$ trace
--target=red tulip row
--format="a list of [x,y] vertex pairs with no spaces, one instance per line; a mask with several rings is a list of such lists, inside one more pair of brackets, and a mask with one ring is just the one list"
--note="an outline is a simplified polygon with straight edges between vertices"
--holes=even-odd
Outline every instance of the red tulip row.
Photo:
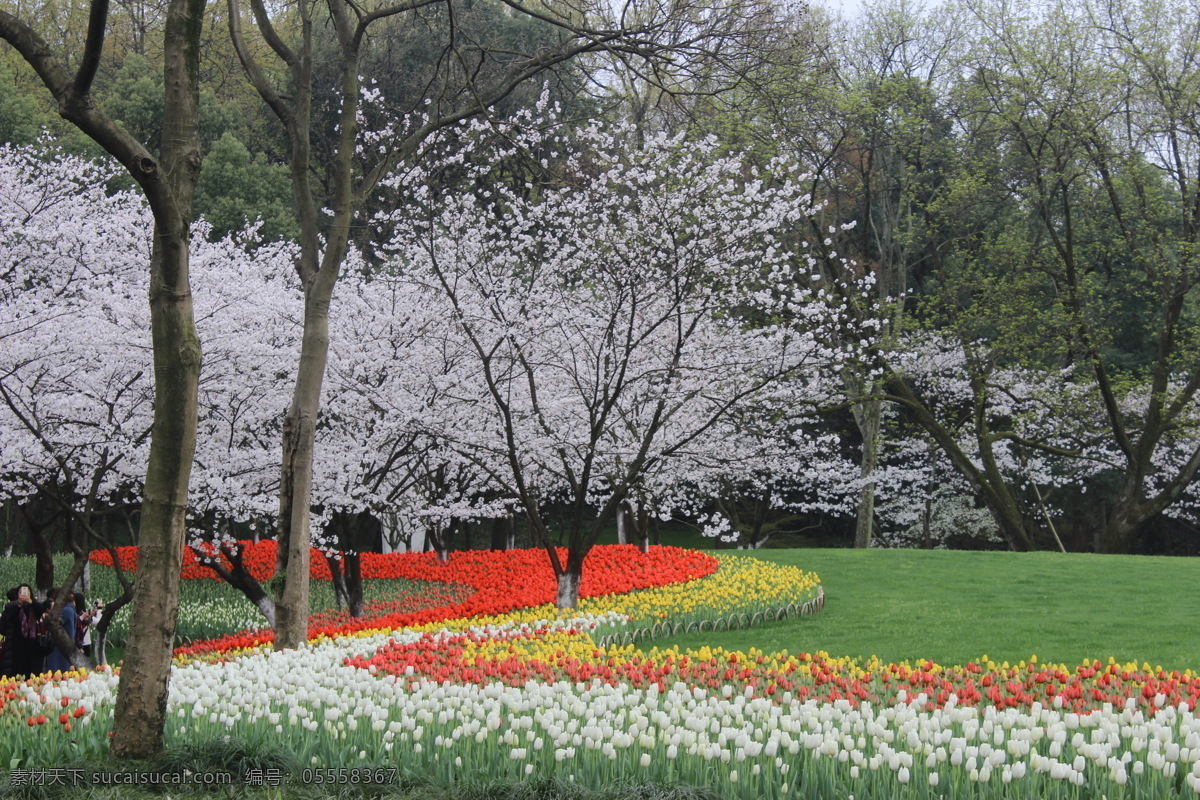
[[827,702],[844,699],[854,706],[865,701],[877,706],[898,702],[903,689],[905,703],[914,703],[923,695],[926,711],[945,707],[953,694],[958,705],[1029,708],[1035,703],[1084,714],[1111,705],[1122,709],[1129,699],[1152,715],[1158,707],[1185,705],[1194,711],[1200,696],[1200,677],[1190,674],[1091,662],[1072,668],[1039,665],[942,667],[927,661],[917,665],[870,663],[865,665],[806,654],[790,657],[742,654],[719,651],[707,658],[670,651],[645,653],[628,648],[604,651],[565,644],[561,635],[539,642],[546,632],[537,631],[490,638],[475,634],[436,638],[428,634],[414,643],[394,643],[377,650],[373,658],[347,658],[347,664],[380,673],[458,683],[524,685],[526,681],[624,683],[643,689],[655,684],[662,692],[677,682],[715,692],[729,686],[736,693]]
[[[269,539],[256,542],[248,540],[238,541],[236,545],[243,565],[253,578],[259,581],[268,581],[275,572],[277,541]],[[401,576],[392,572],[403,557],[414,555],[409,553],[385,554],[366,553],[361,556],[363,578],[395,578]],[[184,560],[181,577],[186,580],[222,580],[215,571],[203,565],[193,550],[187,547],[184,553]],[[331,581],[331,574],[325,557],[326,551],[310,548],[310,576],[312,580]],[[138,550],[136,546],[116,547],[118,565],[125,571],[135,572],[138,564]],[[111,567],[114,563],[112,555],[106,550],[95,550],[89,556],[93,563]],[[231,567],[229,559],[216,546],[206,543],[196,546],[202,551],[219,558],[224,566]]]
[[[449,584],[423,583],[409,592],[404,593],[397,597],[364,603],[363,620],[381,620],[393,614],[457,604],[469,598],[475,591],[472,587],[459,584]],[[330,609],[309,615],[309,625],[322,628],[343,626],[354,621],[345,609]]]
[[[344,621],[324,622],[310,619],[309,637],[344,635],[366,630],[391,629],[423,625],[453,619],[495,615],[554,602],[557,583],[544,550],[455,552],[448,563],[439,563],[433,553],[410,553],[364,556],[363,571],[365,578],[402,578],[464,585],[475,590],[470,596],[453,603],[418,609],[408,608],[382,615]],[[616,594],[693,580],[714,573],[719,563],[713,557],[700,552],[671,547],[655,547],[647,554],[630,545],[595,546],[586,559],[580,589],[580,597]],[[260,645],[272,641],[271,631],[247,631],[177,649],[177,655],[194,656],[226,652]],[[560,559],[566,559],[566,551],[559,551]]]

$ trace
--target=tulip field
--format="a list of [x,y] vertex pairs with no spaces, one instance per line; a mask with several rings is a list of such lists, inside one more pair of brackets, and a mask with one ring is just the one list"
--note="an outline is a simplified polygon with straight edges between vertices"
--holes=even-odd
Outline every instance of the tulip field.
[[[544,552],[457,552],[445,566],[428,554],[395,554],[364,559],[364,574],[380,580],[433,584],[422,602],[373,601],[361,621],[324,611],[313,618],[308,648],[271,653],[269,632],[253,626],[178,648],[168,704],[167,748],[227,737],[275,742],[298,759],[293,780],[310,782],[337,769],[356,775],[398,774],[448,788],[478,782],[547,780],[595,788],[629,783],[703,787],[730,798],[1185,798],[1200,795],[1200,678],[1191,671],[1098,659],[1075,664],[970,660],[958,665],[831,657],[828,653],[656,647],[657,638],[721,634],[822,611],[825,590],[812,572],[751,557],[656,546],[648,555],[627,546],[600,546],[588,557],[578,609],[559,612],[549,603],[555,590]],[[13,771],[103,759],[119,674],[107,668],[88,673],[45,676],[27,683],[0,684],[0,764]],[[189,581],[205,581],[204,571],[186,567]],[[321,579],[324,563],[313,560],[313,578]]]

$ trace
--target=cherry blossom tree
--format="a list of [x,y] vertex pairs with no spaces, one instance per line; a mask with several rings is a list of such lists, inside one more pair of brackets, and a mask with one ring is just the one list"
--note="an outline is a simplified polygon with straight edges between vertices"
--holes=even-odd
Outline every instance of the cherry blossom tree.
[[[812,412],[819,405],[833,406],[841,399],[827,373],[802,375],[807,381],[820,380],[820,386],[796,386],[782,381],[776,398],[748,405],[747,409],[715,426],[697,445],[679,454],[668,469],[647,477],[635,491],[641,506],[662,520],[678,516],[698,521],[704,534],[743,549],[760,549],[772,535],[766,526],[770,518],[785,512],[846,516],[854,513],[854,496],[859,486],[858,468],[846,456],[840,439],[825,419]],[[794,397],[810,397],[809,404],[793,405]]]
[[[734,59],[745,51],[759,22],[750,11],[756,3],[704,0],[669,3],[635,3],[619,8],[591,0],[529,5],[513,0],[437,4],[421,1],[361,5],[340,0],[277,7],[259,0],[250,0],[250,15],[263,47],[249,37],[239,0],[228,0],[229,31],[248,80],[286,131],[301,250],[296,267],[306,299],[304,333],[292,399],[284,420],[280,483],[276,648],[297,647],[304,641],[307,627],[309,534],[317,418],[329,354],[332,296],[350,250],[352,235],[383,182],[399,166],[419,156],[431,136],[465,119],[486,116],[522,86],[584,56],[607,51],[631,62],[680,69],[709,58]],[[367,81],[372,43],[387,28],[424,15],[439,55],[425,63],[412,64],[417,97],[390,90],[386,74]],[[505,41],[503,34],[511,25],[484,24],[477,30],[469,22],[489,12],[528,33]],[[323,30],[334,86],[317,83]],[[321,130],[320,109],[328,101],[333,129]],[[385,108],[385,125],[371,125],[373,106]],[[312,178],[316,166],[324,167],[323,181]]]
[[[112,547],[96,528],[97,516],[107,507],[128,505],[131,493],[140,496],[152,421],[152,388],[148,347],[149,311],[143,299],[149,288],[144,267],[150,247],[144,201],[127,193],[109,194],[104,188],[113,171],[71,155],[48,161],[35,150],[1,147],[0,152],[0,358],[0,493],[25,500],[35,495],[53,499],[86,536],[69,542],[76,555],[73,567],[54,583],[69,591],[86,570],[89,539],[95,547]],[[77,667],[88,663],[53,615],[50,622],[57,644]],[[47,541],[38,550],[48,578],[54,574]],[[132,599],[127,578],[119,573],[126,594],[109,605],[115,611]],[[101,657],[109,616],[97,629],[97,652]]]
[[[998,537],[1015,549],[1034,542],[1057,549],[1066,549],[1060,527],[1066,499],[1082,506],[1086,492],[1123,473],[1123,456],[1107,421],[1109,416],[1091,373],[1078,367],[1058,370],[1002,365],[1000,357],[983,341],[966,345],[952,336],[915,332],[900,340],[890,355],[895,405],[886,416],[890,441],[880,473],[881,518],[891,541],[918,541],[925,544],[970,540],[966,528],[977,530],[984,541]],[[1195,404],[1155,449],[1153,463],[1162,466],[1147,474],[1145,492],[1154,494],[1183,468],[1197,444]],[[1113,398],[1121,412],[1133,418],[1146,411],[1150,390],[1145,384],[1130,380]],[[1172,514],[1188,516],[1188,503],[1171,504]],[[992,519],[983,521],[976,512],[986,510]],[[1013,527],[1025,538],[1014,540]]]
[[[0,491],[19,498],[39,493],[62,497],[69,512],[101,548],[109,543],[92,528],[92,517],[106,509],[142,506],[152,417],[153,389],[145,260],[150,257],[149,212],[143,199],[128,192],[111,193],[105,189],[113,171],[76,157],[0,148],[0,270],[0,339],[4,344],[0,366]],[[200,268],[193,283],[208,357],[200,390],[201,433],[193,475],[191,516],[234,521],[269,519],[278,480],[272,428],[286,404],[286,377],[294,367],[300,296],[292,270],[292,245],[257,243],[253,231],[209,243],[207,225],[193,227],[192,264]],[[84,547],[63,586],[70,589],[87,559]],[[192,546],[212,536],[192,528]],[[110,603],[107,621],[129,598]]]
[[504,507],[486,499],[493,491],[486,473],[456,446],[462,431],[474,428],[472,407],[484,399],[482,383],[472,387],[466,368],[471,362],[439,305],[430,304],[427,293],[407,280],[385,272],[372,275],[350,274],[331,352],[330,439],[322,446],[338,447],[348,465],[333,477],[323,465],[316,479],[335,493],[323,495],[322,505],[344,511],[387,511],[420,528],[441,559],[448,558],[446,533],[464,520],[506,513]]
[[[557,174],[549,175],[531,196],[497,185],[481,192],[441,192],[432,171],[416,171],[404,184],[415,203],[388,219],[397,232],[392,244],[394,272],[423,289],[454,327],[472,361],[473,381],[486,388],[487,402],[474,405],[473,425],[458,429],[458,443],[520,507],[559,578],[559,607],[575,606],[586,553],[645,475],[665,469],[747,405],[769,397],[794,407],[815,406],[829,397],[822,381],[790,379],[839,365],[844,353],[826,343],[831,329],[846,324],[837,301],[795,283],[797,267],[806,279],[815,272],[812,260],[788,245],[784,238],[812,209],[797,184],[785,178],[774,185],[745,171],[739,159],[718,156],[714,143],[655,137],[638,150],[623,145],[620,137],[592,128],[575,136]],[[513,126],[484,162],[500,161],[517,152],[565,146],[550,133]],[[566,506],[567,559],[560,558],[544,512],[550,502]],[[786,175],[789,165],[772,164],[773,174]],[[460,137],[484,136],[478,126]]]
[[287,378],[296,368],[303,300],[294,273],[295,244],[283,242],[262,243],[255,228],[209,243],[206,226],[199,226],[193,261],[197,265],[196,292],[197,319],[206,356],[199,389],[198,443],[191,489],[189,545],[196,557],[253,602],[269,623],[274,621],[274,605],[266,589],[245,569],[233,527],[238,524],[273,534],[278,488],[278,440],[281,414],[287,405]]

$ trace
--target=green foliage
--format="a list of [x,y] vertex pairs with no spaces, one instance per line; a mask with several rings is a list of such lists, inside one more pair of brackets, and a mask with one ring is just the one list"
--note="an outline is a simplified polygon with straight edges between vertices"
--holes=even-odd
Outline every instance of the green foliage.
[[102,97],[102,102],[110,116],[153,153],[158,153],[160,143],[164,96],[162,70],[153,68],[147,59],[138,55],[130,55],[124,62],[112,85]]
[[[163,107],[163,79],[161,68],[139,55],[131,55],[126,58],[111,85],[102,91],[102,103],[109,114],[154,154],[158,151],[161,134]],[[200,92],[200,134],[202,145],[208,149],[228,133],[237,134],[245,128],[240,108],[234,100],[222,100],[213,90],[205,88]]]
[[721,796],[711,789],[687,786],[664,786],[634,783],[614,785],[601,790],[594,790],[574,784],[554,779],[535,778],[527,781],[515,782],[499,780],[485,783],[467,783],[451,794],[454,800],[715,800]]
[[217,139],[205,160],[196,191],[194,209],[213,226],[211,237],[215,239],[242,228],[256,219],[262,219],[261,234],[266,240],[290,239],[298,236],[289,172],[285,166],[269,163],[263,155],[253,156],[233,132],[227,130]]
[[42,128],[51,122],[50,118],[32,97],[20,93],[12,70],[4,61],[0,60],[0,143],[6,142],[19,145],[30,145],[35,143],[41,134]]
[[150,763],[149,768],[155,771],[179,773],[184,771],[214,773],[224,772],[233,775],[235,780],[242,780],[249,770],[277,770],[284,773],[291,773],[298,770],[300,766],[296,756],[265,737],[249,739],[227,737],[187,743],[165,751]]
[[[0,779],[0,791],[15,800],[192,800],[218,798],[236,798],[243,800],[715,800],[721,796],[710,789],[692,786],[621,783],[597,791],[561,780],[538,778],[522,781],[463,782],[452,787],[434,785],[419,778],[403,775],[393,784],[319,784],[303,782],[304,773],[291,756],[264,743],[217,740],[172,748],[149,763],[91,762],[70,765],[81,771],[78,785],[46,783],[14,783],[9,775]],[[179,774],[185,769],[197,773],[228,773],[233,781],[226,785],[198,786],[161,786],[113,785],[113,773],[149,772]],[[279,784],[250,785],[245,782],[247,771],[254,769],[279,769],[283,775]],[[92,777],[97,773],[109,773],[104,784]]]
[[[234,100],[222,100],[211,90],[205,89],[200,92],[199,103],[199,129],[202,146],[210,153],[215,144],[226,135],[246,136],[246,127],[241,109]],[[205,170],[209,166],[206,159]]]

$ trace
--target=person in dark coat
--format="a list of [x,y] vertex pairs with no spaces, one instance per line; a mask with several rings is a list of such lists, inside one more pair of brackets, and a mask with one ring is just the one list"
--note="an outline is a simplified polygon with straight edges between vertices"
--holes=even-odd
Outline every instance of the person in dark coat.
[[0,632],[5,638],[3,673],[6,677],[25,678],[42,672],[43,657],[37,642],[38,624],[44,612],[42,605],[35,600],[31,588],[27,583],[16,587],[14,600],[8,603],[0,615]]
[[[64,604],[61,613],[62,624],[71,642],[75,643],[77,620],[77,615],[74,603],[70,599]],[[66,655],[56,648],[45,657],[45,671],[50,672],[71,670],[72,666]],[[48,613],[60,592],[58,587],[53,587],[47,593],[45,609]]]

